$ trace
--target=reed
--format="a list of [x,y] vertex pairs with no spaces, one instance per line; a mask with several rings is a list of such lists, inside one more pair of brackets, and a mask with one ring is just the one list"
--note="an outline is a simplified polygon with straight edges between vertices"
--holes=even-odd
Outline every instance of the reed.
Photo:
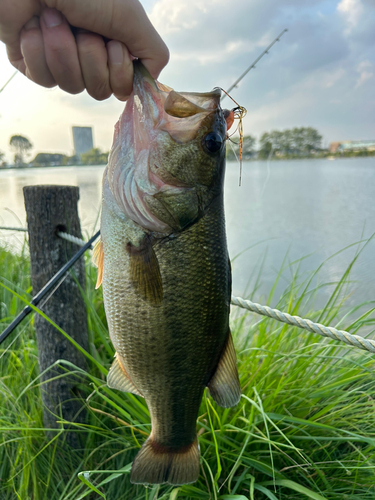
[[[97,363],[90,362],[90,372],[85,372],[65,362],[65,370],[75,372],[89,412],[89,422],[75,426],[84,440],[84,450],[73,451],[64,446],[64,432],[62,425],[50,441],[45,437],[42,420],[42,404],[33,321],[30,317],[0,348],[0,498],[4,500],[70,500],[91,499],[123,500],[189,499],[254,500],[335,499],[372,500],[375,496],[375,359],[373,355],[276,322],[236,310],[231,319],[237,353],[243,396],[238,406],[230,410],[219,408],[207,395],[203,399],[197,426],[201,451],[201,473],[198,483],[178,487],[164,486],[146,487],[132,485],[129,480],[130,463],[150,431],[149,413],[143,399],[109,389],[105,383],[105,372],[109,368],[114,352],[108,338],[101,291],[95,289],[96,271],[86,256],[87,286],[85,297],[88,314],[90,353]],[[359,257],[358,253],[338,283],[324,283],[318,276],[324,276],[324,264],[308,277],[299,275],[299,262],[284,263],[275,282],[288,272],[291,278],[277,304],[279,309],[357,333],[372,334],[375,322],[373,303],[359,304],[350,311],[345,304],[352,267]],[[26,251],[17,256],[0,247],[0,330],[8,324],[30,298],[29,266]],[[333,290],[325,306],[318,310],[314,310],[314,296],[323,287]]]

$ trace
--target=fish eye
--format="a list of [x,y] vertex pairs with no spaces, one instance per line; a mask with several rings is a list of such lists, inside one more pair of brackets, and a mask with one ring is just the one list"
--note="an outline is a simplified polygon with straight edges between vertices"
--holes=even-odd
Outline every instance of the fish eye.
[[223,142],[223,138],[217,133],[215,132],[211,132],[205,136],[204,140],[204,144],[209,153],[214,153],[220,150],[222,146]]

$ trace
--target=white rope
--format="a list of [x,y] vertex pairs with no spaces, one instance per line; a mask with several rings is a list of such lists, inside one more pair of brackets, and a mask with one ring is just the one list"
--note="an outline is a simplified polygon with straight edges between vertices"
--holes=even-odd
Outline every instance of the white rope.
[[[61,238],[73,243],[79,246],[83,246],[87,243],[86,242],[80,238],[76,237],[65,232],[58,231],[56,234]],[[0,230],[7,230],[16,231],[27,232],[28,230],[27,228],[17,227],[8,227],[0,226]]]
[[82,239],[69,234],[65,232],[60,232],[60,231],[56,233],[59,237],[75,244],[80,246],[84,246],[86,243],[86,241],[82,240]]
[[332,338],[330,339],[341,341],[349,345],[375,353],[375,341],[366,339],[357,335],[353,335],[343,330],[338,330],[332,327],[327,327],[321,324],[312,322],[311,320],[301,318],[297,316],[292,316],[275,309],[245,300],[239,297],[231,296],[231,304],[243,308],[261,315],[267,316],[276,320],[290,325],[299,327],[318,334],[322,336]]

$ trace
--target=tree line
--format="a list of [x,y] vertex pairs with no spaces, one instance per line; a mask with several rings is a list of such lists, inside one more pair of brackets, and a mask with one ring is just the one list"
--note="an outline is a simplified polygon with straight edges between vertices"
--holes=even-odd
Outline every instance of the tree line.
[[[317,130],[311,127],[296,127],[282,131],[275,130],[270,132],[263,133],[259,141],[259,150],[255,149],[256,141],[255,137],[248,135],[243,137],[243,159],[247,160],[257,155],[259,159],[265,159],[273,157],[305,157],[322,150],[322,137]],[[235,143],[231,141],[227,148],[227,160],[234,160],[236,156],[239,157],[239,147],[238,140]]]
[[[242,156],[245,161],[256,156],[261,159],[266,159],[274,157],[281,157],[285,158],[294,157],[306,157],[321,151],[322,137],[317,130],[311,127],[297,127],[281,131],[276,130],[263,133],[259,141],[259,149],[256,151],[256,138],[250,135],[243,136]],[[31,163],[34,166],[69,165],[80,164],[87,165],[106,164],[108,160],[108,152],[103,152],[98,148],[94,148],[78,157],[74,155],[70,156],[60,154],[38,153],[35,158]],[[15,166],[21,166],[26,165],[25,160],[33,146],[27,138],[20,135],[13,135],[10,140],[10,145],[14,153],[14,162]],[[234,142],[231,138],[227,146],[227,160],[234,160],[239,157],[239,148],[238,139]],[[0,166],[6,166],[4,159],[4,153],[0,152]]]
[[[38,153],[32,161],[28,163],[30,165],[40,167],[64,165],[75,165],[79,164],[86,165],[98,165],[107,163],[109,152],[102,152],[100,148],[92,148],[91,150],[79,156],[75,155],[71,156],[54,153]],[[19,135],[15,135],[10,138],[9,143],[14,154],[14,164],[16,167],[27,166],[26,159],[30,154],[30,151],[33,147],[32,143],[26,137]],[[0,151],[0,168],[5,168],[7,165],[5,161],[5,154]]]

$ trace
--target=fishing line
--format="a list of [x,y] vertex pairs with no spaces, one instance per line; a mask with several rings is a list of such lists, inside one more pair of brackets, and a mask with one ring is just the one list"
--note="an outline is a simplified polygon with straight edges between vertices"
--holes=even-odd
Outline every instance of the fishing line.
[[17,71],[14,73],[13,74],[3,86],[0,90],[0,94],[2,92],[11,81],[16,75],[19,72]]
[[239,162],[239,157],[238,159],[237,154],[235,148],[234,149],[233,144],[237,144],[236,145],[238,144],[228,138],[229,142],[230,145],[233,153],[238,164]]
[[[229,95],[229,92],[235,88],[238,84],[246,75],[251,69],[255,68],[255,64],[266,54],[268,54],[268,52],[274,44],[278,41],[280,41],[281,35],[282,37],[284,33],[288,31],[288,29],[284,29],[262,53],[258,57],[246,70],[229,88],[227,91],[224,91],[226,95]],[[221,97],[221,101],[222,100],[226,97],[225,95]]]
[[273,147],[272,145],[270,153],[267,159],[267,165],[266,163],[267,171],[267,175],[263,185],[263,187],[260,194],[260,197],[261,199],[268,183],[270,176],[270,159],[273,153]]
[[[256,59],[245,71],[228,89],[227,91],[221,88],[224,94],[221,98],[221,102],[226,96],[230,97],[237,105],[239,107],[234,109],[231,111],[240,113],[239,120],[239,124],[237,128],[234,133],[239,129],[240,137],[239,147],[240,161],[240,167],[239,186],[241,186],[242,178],[242,160],[243,138],[243,127],[242,120],[246,114],[246,109],[238,105],[236,102],[229,94],[247,74],[251,69],[255,68],[255,65],[261,60],[264,55],[269,53],[269,51],[276,42],[280,40],[284,33],[288,31],[288,29],[284,29],[271,43]],[[236,159],[237,157],[235,153]]]

